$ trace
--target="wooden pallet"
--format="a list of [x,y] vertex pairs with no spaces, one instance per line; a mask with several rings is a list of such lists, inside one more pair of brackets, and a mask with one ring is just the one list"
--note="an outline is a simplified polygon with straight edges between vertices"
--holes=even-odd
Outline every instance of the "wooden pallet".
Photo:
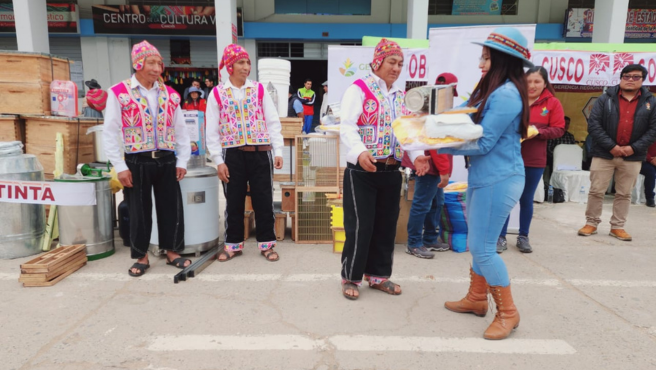
[[60,247],[27,262],[21,265],[21,274],[18,280],[26,287],[33,287],[52,286],[79,269],[85,265],[87,261],[86,250],[86,245],[76,245],[70,246]]

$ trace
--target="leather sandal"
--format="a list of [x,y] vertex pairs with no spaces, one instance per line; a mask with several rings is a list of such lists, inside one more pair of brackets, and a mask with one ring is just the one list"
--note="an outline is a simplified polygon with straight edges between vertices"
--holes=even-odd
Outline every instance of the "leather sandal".
[[[273,262],[277,261],[279,260],[279,256],[276,251],[273,250],[273,248],[270,249],[261,251],[261,253],[268,261]],[[270,257],[271,255],[271,259]]]
[[[128,271],[130,276],[137,277],[139,277],[145,274],[146,270],[150,267],[150,263],[144,264],[142,264],[137,262],[132,265]],[[132,269],[136,269],[140,271],[136,273],[132,272]]]
[[185,265],[186,261],[192,262],[191,261],[191,260],[181,257],[179,257],[175,259],[172,261],[168,260],[168,256],[166,264],[174,266],[180,269],[184,269],[186,266]]
[[394,283],[389,280],[385,280],[385,281],[379,284],[373,284],[370,280],[369,286],[370,288],[375,289],[382,291],[391,295],[399,295],[402,293],[401,291],[397,292],[395,291],[395,287],[399,287],[400,290],[400,285]]
[[[231,260],[231,259],[239,256],[242,255],[242,251],[235,251],[232,256],[229,253],[229,252],[224,249],[217,257],[218,262],[225,262]],[[226,259],[219,259],[220,255],[221,257],[222,255],[226,257]]]
[[[342,292],[344,296],[345,297],[350,300],[357,300],[359,297],[359,290],[358,286],[352,283],[347,282],[342,284]],[[347,290],[351,290],[355,292],[358,292],[358,295],[355,295],[347,294]]]

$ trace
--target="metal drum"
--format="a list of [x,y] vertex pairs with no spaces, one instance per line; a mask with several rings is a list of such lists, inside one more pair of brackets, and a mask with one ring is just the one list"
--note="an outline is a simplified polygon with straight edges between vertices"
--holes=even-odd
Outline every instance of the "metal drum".
[[[41,246],[46,235],[46,229],[45,206],[36,204],[25,204],[0,202],[0,259],[11,259],[29,256],[41,252]],[[35,156],[30,154],[22,154],[22,145],[19,141],[10,143],[0,143],[0,180],[44,181],[43,168]]]
[[108,159],[105,153],[103,141],[103,131],[104,127],[101,123],[101,125],[93,126],[87,130],[86,135],[93,134],[94,162],[103,163],[107,163]]
[[[218,199],[219,181],[216,170],[212,167],[190,168],[185,177],[180,183],[184,210],[185,248],[182,254],[199,254],[217,245],[219,241],[219,203]],[[161,253],[159,249],[159,237],[157,225],[157,219],[153,198],[153,224],[150,242],[150,251],[157,255]]]
[[86,244],[87,257],[90,261],[114,255],[114,234],[112,218],[113,212],[111,190],[109,184],[109,177],[70,177],[56,180],[58,182],[93,182],[96,186],[96,206],[58,206],[58,216],[60,239],[60,244],[66,246],[80,244]]

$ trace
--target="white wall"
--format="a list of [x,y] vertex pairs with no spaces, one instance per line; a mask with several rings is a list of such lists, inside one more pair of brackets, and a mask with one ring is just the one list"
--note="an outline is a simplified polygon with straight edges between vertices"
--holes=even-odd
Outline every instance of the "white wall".
[[105,89],[127,78],[131,75],[130,53],[131,49],[131,39],[123,37],[81,37],[82,60],[84,67],[84,80],[96,79],[101,86]]

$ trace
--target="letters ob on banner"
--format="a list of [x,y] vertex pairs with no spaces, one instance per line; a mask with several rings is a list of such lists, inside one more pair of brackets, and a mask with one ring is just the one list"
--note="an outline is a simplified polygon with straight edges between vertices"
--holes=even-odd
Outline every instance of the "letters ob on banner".
[[0,180],[0,202],[16,203],[39,204],[65,206],[91,206],[96,205],[95,183],[52,182],[22,181]]
[[[355,46],[329,46],[328,51],[328,75],[329,87],[328,104],[340,103],[343,95],[348,87],[353,84],[354,81],[367,75],[371,70],[369,65],[372,61],[374,52],[374,47]],[[404,58],[404,67],[399,78],[395,84],[399,86],[405,86],[406,81],[428,81],[430,84],[429,75],[428,49],[411,49],[403,48]]]

